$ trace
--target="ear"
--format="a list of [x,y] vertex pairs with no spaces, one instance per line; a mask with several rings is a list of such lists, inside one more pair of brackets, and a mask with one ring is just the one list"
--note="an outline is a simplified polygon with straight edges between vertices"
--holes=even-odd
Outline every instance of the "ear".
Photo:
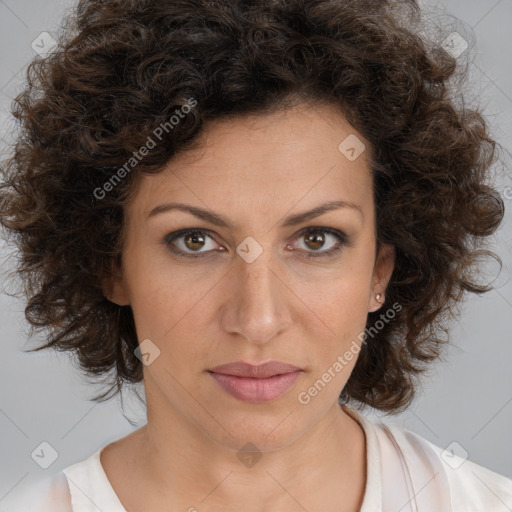
[[105,297],[110,301],[120,306],[128,305],[130,304],[128,291],[122,272],[119,268],[115,268],[109,277],[103,279],[102,286]]
[[[389,244],[382,244],[379,249],[374,268],[371,293],[369,305],[369,311],[375,311],[379,309],[384,302],[384,296],[390,279],[393,272],[395,261],[395,249],[393,245]],[[380,297],[375,297],[380,293]]]

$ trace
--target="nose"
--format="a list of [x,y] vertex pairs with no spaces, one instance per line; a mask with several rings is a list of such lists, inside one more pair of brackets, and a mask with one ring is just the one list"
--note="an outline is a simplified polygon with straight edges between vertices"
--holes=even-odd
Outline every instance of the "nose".
[[282,332],[286,331],[291,324],[291,314],[289,308],[289,302],[291,292],[286,285],[284,277],[279,270],[279,266],[271,261],[270,251],[265,251],[254,262],[248,263],[241,258],[235,263],[236,267],[230,274],[229,286],[233,289],[227,302],[224,306],[222,317],[222,327],[224,331],[232,335],[237,334],[242,336],[251,343],[264,344],[270,341]]

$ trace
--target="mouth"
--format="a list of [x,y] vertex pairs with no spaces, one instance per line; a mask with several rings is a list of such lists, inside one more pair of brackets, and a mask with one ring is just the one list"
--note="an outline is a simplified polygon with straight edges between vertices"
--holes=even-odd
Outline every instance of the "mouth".
[[253,403],[260,403],[274,400],[283,395],[290,390],[303,372],[303,370],[293,365],[277,361],[271,361],[257,366],[242,362],[236,362],[218,366],[208,371],[209,373],[225,392],[240,400]]

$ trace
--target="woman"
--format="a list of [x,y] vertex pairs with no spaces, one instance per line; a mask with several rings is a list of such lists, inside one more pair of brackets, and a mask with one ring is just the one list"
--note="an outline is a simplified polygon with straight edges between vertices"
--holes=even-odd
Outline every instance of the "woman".
[[490,289],[477,283],[473,272],[480,247],[503,219],[503,201],[488,179],[496,147],[479,112],[459,109],[447,86],[457,68],[454,56],[415,34],[420,8],[411,1],[396,2],[268,0],[256,3],[228,0],[149,1],[81,0],[56,53],[31,65],[27,89],[17,98],[15,115],[22,121],[25,138],[5,168],[1,222],[15,237],[21,252],[19,271],[26,283],[28,321],[48,330],[49,340],[43,347],[72,351],[87,374],[114,377],[102,399],[127,383],[144,382],[148,424],[71,466],[20,500],[24,509],[120,512],[173,511],[419,511],[500,511],[512,506],[512,480],[450,453],[414,433],[367,419],[351,406],[369,406],[386,412],[402,412],[414,397],[415,379],[440,353],[445,340],[439,333],[465,292],[482,293]]

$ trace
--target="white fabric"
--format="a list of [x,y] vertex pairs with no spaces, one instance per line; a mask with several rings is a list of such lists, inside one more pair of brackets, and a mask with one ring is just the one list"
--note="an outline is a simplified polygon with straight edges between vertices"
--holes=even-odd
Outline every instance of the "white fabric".
[[[362,425],[366,436],[367,470],[365,494],[360,512],[512,512],[512,480],[468,460],[464,461],[456,455],[449,458],[449,465],[441,455],[443,450],[422,437],[408,430],[381,422],[373,423],[354,410],[343,406],[346,411]],[[0,512],[126,512],[110,483],[100,461],[101,448],[86,459],[67,467],[56,475],[47,478],[23,491],[5,509],[5,500],[0,501]]]

